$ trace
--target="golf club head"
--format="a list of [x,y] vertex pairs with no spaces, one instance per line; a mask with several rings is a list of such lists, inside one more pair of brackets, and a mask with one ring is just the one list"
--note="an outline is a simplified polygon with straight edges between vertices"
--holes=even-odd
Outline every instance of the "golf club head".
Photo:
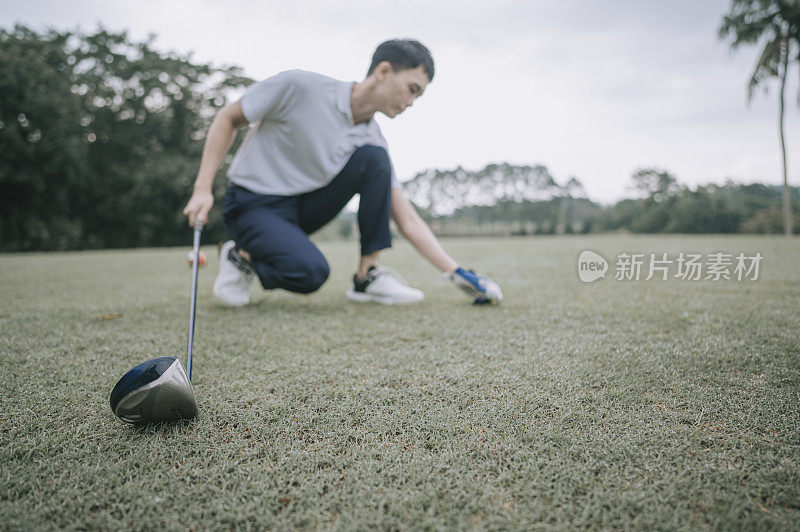
[[170,356],[162,356],[142,363],[129,370],[115,385],[110,395],[110,406],[115,415],[127,423],[136,424],[143,424],[194,418],[198,411],[192,386],[182,364],[177,358]]

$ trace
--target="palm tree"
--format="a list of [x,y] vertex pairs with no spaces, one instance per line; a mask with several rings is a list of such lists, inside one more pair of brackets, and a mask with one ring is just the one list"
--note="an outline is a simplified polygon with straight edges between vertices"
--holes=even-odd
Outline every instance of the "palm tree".
[[[800,0],[731,0],[729,13],[725,14],[719,29],[719,38],[724,40],[732,36],[731,48],[735,49],[744,44],[752,45],[764,43],[759,59],[748,83],[748,102],[751,100],[756,90],[771,78],[779,78],[780,85],[779,98],[779,132],[782,157],[784,229],[787,235],[792,235],[791,192],[788,185],[787,164],[784,128],[784,103],[787,72],[791,61],[800,63]],[[794,48],[795,52],[794,58],[789,56]]]

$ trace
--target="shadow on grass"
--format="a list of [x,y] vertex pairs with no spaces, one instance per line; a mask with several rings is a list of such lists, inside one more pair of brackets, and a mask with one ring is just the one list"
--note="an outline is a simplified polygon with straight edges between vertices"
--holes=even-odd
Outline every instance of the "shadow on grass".
[[132,424],[121,422],[125,426],[119,427],[126,435],[149,439],[155,436],[176,436],[183,435],[196,429],[198,424],[198,420],[196,416],[194,419],[140,424]]
[[260,315],[302,312],[306,315],[317,316],[325,316],[343,308],[344,304],[312,296],[291,298],[283,297],[279,299],[261,298],[241,307],[231,307],[216,301],[208,304],[205,309],[216,314],[246,316],[256,314]]

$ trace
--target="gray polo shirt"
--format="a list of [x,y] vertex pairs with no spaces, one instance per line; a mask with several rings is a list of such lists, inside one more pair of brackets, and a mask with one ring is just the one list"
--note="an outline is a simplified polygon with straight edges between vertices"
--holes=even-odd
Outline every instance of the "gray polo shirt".
[[[375,119],[354,126],[350,100],[353,82],[345,82],[302,70],[293,70],[283,72],[248,87],[240,100],[245,119],[256,124],[250,128],[235,156],[228,172],[230,181],[256,193],[282,196],[297,195],[324,187],[341,171],[357,148],[365,145],[388,146]],[[400,188],[399,183],[392,169],[392,188]]]

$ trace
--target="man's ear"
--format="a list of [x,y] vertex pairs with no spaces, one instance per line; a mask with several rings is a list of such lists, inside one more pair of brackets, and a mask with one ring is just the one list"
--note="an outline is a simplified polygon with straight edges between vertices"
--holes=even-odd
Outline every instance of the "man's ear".
[[392,67],[389,61],[382,61],[375,67],[375,73],[378,80],[382,80],[385,76],[393,71]]

